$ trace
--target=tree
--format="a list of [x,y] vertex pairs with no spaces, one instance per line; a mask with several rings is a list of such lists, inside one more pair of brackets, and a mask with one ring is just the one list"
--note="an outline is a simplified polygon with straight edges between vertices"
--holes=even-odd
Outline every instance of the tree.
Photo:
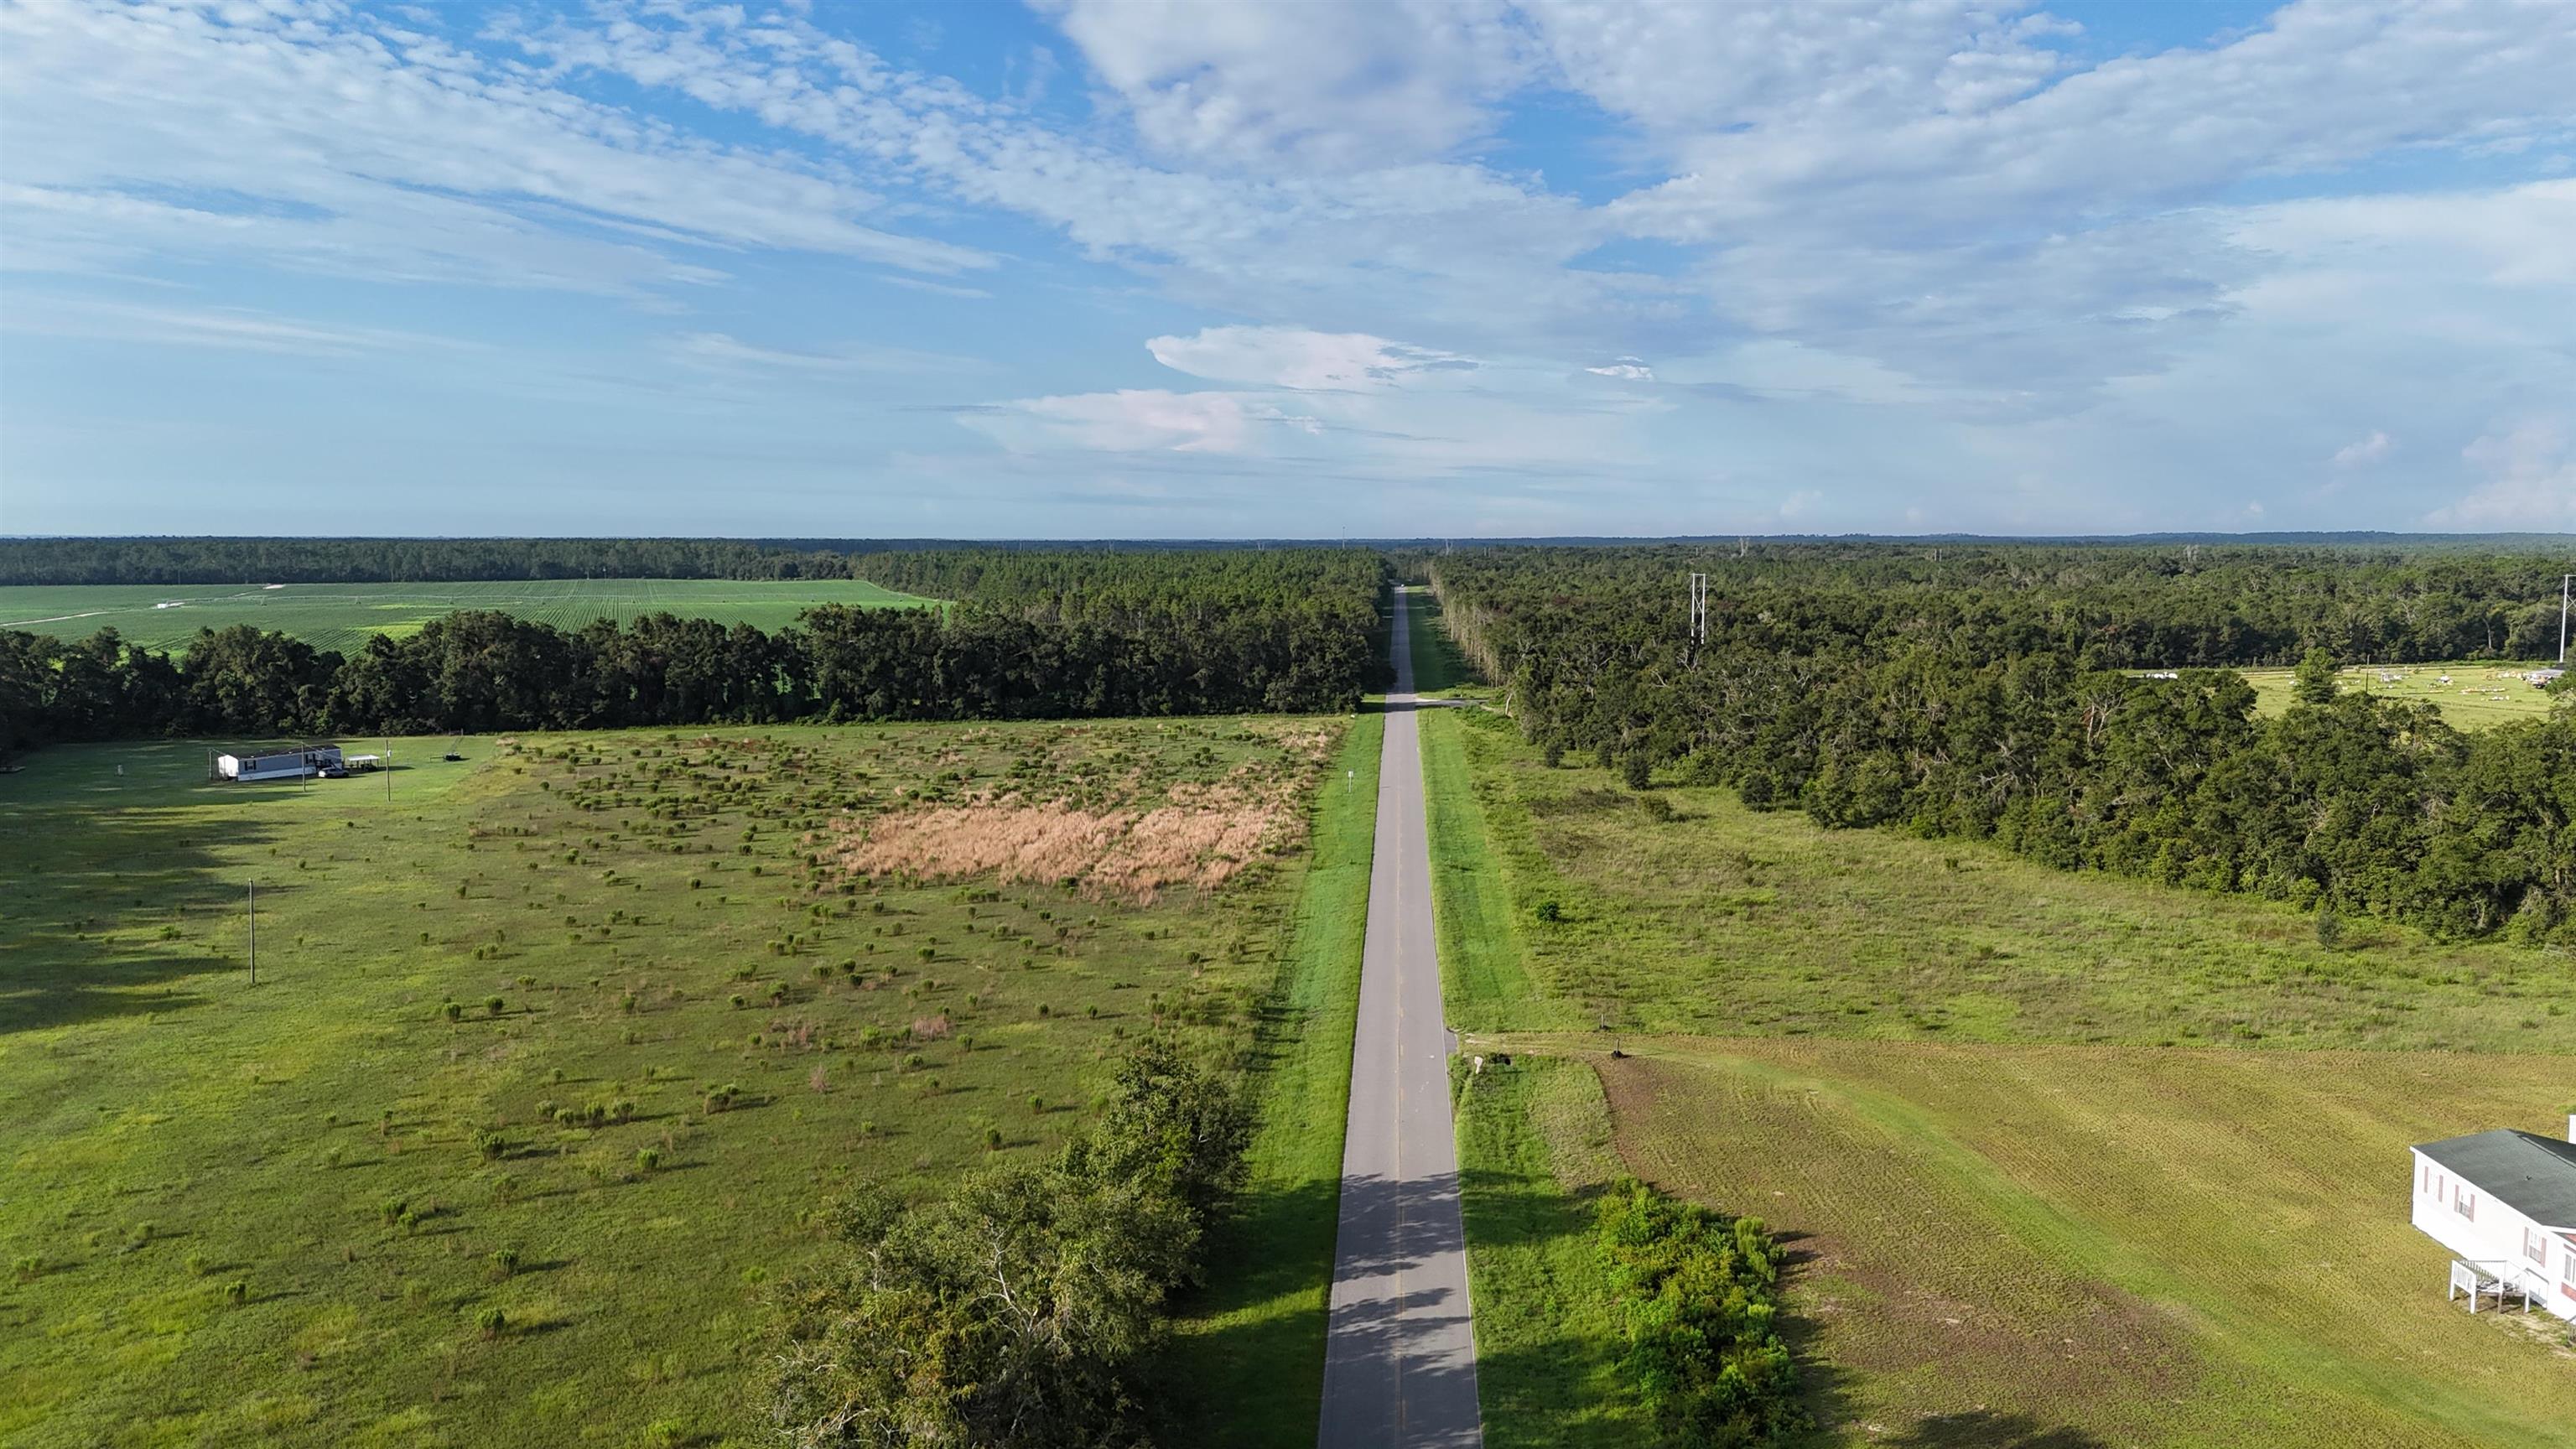
[[2302,658],[2295,671],[2293,691],[2294,698],[2302,704],[2319,705],[2332,703],[2338,692],[2337,667],[2332,654],[2321,648],[2311,648]]
[[771,1381],[767,1415],[778,1438],[793,1449],[893,1449],[907,1445],[962,1449],[1072,1449],[1143,1442],[1127,1371],[1162,1339],[1166,1295],[1190,1276],[1205,1221],[1238,1178],[1250,1121],[1227,1084],[1156,1038],[1121,1061],[1101,1120],[1050,1163],[1015,1165],[968,1177],[946,1198],[909,1207],[875,1192],[832,1205],[824,1215],[847,1252],[822,1274],[783,1285],[787,1337]]

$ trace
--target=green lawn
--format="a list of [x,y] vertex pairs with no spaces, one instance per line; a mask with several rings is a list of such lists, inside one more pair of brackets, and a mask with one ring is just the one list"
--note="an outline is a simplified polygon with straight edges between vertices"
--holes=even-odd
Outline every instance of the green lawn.
[[[13,1445],[748,1443],[769,1318],[763,1286],[818,1248],[806,1212],[864,1179],[931,1192],[969,1163],[1046,1151],[1077,1123],[1120,1041],[1162,1025],[1214,1052],[1266,1061],[1274,1091],[1326,1109],[1337,1154],[1340,1089],[1281,1025],[1305,1015],[1348,1045],[1335,960],[1356,961],[1349,841],[1366,823],[1309,811],[1317,787],[1363,745],[1344,720],[1217,720],[633,732],[464,740],[461,763],[437,761],[447,742],[397,742],[390,805],[382,775],[296,787],[207,785],[197,743],[53,747],[0,779],[0,1096],[12,1106],[0,1136],[0,1442]],[[1167,884],[1151,904],[1056,881],[949,880],[886,863],[864,878],[842,864],[875,849],[982,848],[1029,820],[1009,813],[1013,794],[1128,818],[1183,797],[1230,812],[1281,805],[1248,869],[1217,889]],[[1321,1290],[1275,1277],[1254,1288],[1222,1275],[1210,1301],[1273,1342],[1319,1340]],[[1328,1149],[1277,1109],[1266,1115],[1258,1182],[1307,1182]],[[259,985],[246,981],[243,882],[259,883]],[[476,1316],[497,1307],[506,1329],[486,1338]],[[1135,879],[1134,858],[1085,879]]]
[[[2466,732],[2521,719],[2545,716],[2552,698],[2522,677],[2545,666],[2540,661],[2517,663],[2488,660],[2384,666],[2350,665],[2339,672],[2339,687],[2395,699],[2436,705],[2447,723]],[[2278,714],[2288,707],[2293,696],[2294,669],[2240,670],[2257,694],[2257,714]]]
[[0,586],[0,627],[79,639],[113,626],[130,643],[165,651],[181,651],[200,629],[246,624],[291,635],[319,648],[351,653],[377,633],[400,637],[415,633],[430,619],[459,610],[493,610],[571,630],[603,618],[626,622],[655,612],[777,629],[827,602],[862,607],[922,606],[931,602],[862,582],[842,580],[754,581],[639,579],[598,579],[384,584]]
[[1588,1139],[1609,1128],[1625,1169],[1726,1212],[1763,1216],[1801,1258],[1788,1300],[1824,1443],[1919,1445],[2514,1445],[2560,1441],[2575,1409],[2566,1334],[2554,1319],[2467,1318],[2441,1302],[2442,1250],[2406,1225],[2405,1144],[2502,1125],[2554,1130],[2576,1086],[2576,957],[2445,941],[2375,921],[2333,951],[2287,906],[2043,868],[1984,847],[1818,828],[1799,814],[1755,814],[1722,790],[1667,789],[1653,808],[1583,761],[1552,770],[1495,715],[1443,710],[1422,726],[1448,1007],[1471,1052],[1510,1051],[1526,1065],[1468,1087],[1460,1129],[1488,1422],[1521,1443],[1639,1442],[1599,1355],[1607,1312],[1579,1209],[1608,1173]]

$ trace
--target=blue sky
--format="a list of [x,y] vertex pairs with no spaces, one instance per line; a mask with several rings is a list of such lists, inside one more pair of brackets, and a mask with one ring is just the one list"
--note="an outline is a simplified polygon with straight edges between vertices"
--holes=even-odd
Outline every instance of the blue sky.
[[1176,537],[2308,529],[2576,529],[2576,6],[2549,0],[2240,5],[1418,0],[1039,0],[1033,4],[627,3],[470,6],[0,1],[0,532]]

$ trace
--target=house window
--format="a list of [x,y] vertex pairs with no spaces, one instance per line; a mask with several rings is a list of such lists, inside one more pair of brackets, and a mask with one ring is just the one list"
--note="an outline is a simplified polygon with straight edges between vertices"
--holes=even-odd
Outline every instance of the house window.
[[2474,1221],[2475,1194],[2467,1190],[2464,1184],[2454,1184],[2453,1206],[2456,1213],[2465,1218]]
[[2546,1236],[2536,1228],[2526,1227],[2524,1250],[2526,1257],[2535,1263],[2545,1267],[2548,1261]]

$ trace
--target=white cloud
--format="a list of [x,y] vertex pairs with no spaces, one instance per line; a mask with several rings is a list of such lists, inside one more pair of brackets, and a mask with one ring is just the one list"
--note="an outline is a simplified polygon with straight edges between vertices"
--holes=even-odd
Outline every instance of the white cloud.
[[189,307],[30,294],[22,290],[12,297],[0,321],[12,333],[171,346],[343,358],[366,353],[449,351],[469,345],[455,339],[399,330],[342,326],[237,307]]
[[1303,0],[1297,4],[1202,3],[1198,0],[1040,0],[1100,78],[1124,104],[1140,136],[1155,150],[1175,157],[1218,162],[1344,168],[1434,158],[1491,125],[1490,103],[1525,78],[1528,66],[1523,31],[1497,0]]
[[955,355],[896,348],[853,346],[823,352],[753,345],[721,332],[691,332],[672,338],[669,348],[675,355],[695,363],[831,376],[858,373],[906,373],[976,371],[988,366],[982,360]]
[[1107,393],[1041,397],[962,417],[1019,450],[1056,443],[1096,451],[1234,454],[1252,451],[1263,428],[1282,425],[1307,432],[1315,427],[1314,419],[1290,416],[1258,398],[1223,392],[1176,393],[1162,390],[1131,389]]
[[2375,430],[2367,435],[2343,446],[2334,453],[2329,461],[2336,468],[2353,468],[2375,464],[2386,460],[2394,446],[2393,441],[2385,431]]
[[674,249],[780,248],[842,254],[902,268],[947,274],[990,264],[974,249],[898,234],[864,220],[887,210],[864,186],[790,156],[712,142],[581,97],[433,38],[330,6],[98,7],[65,0],[20,0],[7,12],[10,82],[0,90],[0,128],[9,133],[11,265],[96,270],[155,253],[233,255],[353,275],[611,290],[709,279],[715,274]]
[[1613,364],[1587,367],[1586,371],[1592,374],[1625,381],[1655,381],[1655,373],[1651,368],[1633,360],[1624,360]]
[[2566,424],[2555,420],[2531,420],[2498,434],[2482,435],[2463,450],[2463,457],[2487,476],[2485,482],[2457,500],[2424,516],[2423,523],[2432,528],[2505,531],[2576,531],[2576,451],[2571,451]]
[[1228,326],[1204,329],[1191,337],[1160,336],[1145,344],[1158,363],[1191,375],[1221,381],[1264,384],[1302,390],[1387,388],[1435,371],[1473,371],[1478,364],[1452,354],[1417,348],[1364,333],[1326,333],[1291,327]]

